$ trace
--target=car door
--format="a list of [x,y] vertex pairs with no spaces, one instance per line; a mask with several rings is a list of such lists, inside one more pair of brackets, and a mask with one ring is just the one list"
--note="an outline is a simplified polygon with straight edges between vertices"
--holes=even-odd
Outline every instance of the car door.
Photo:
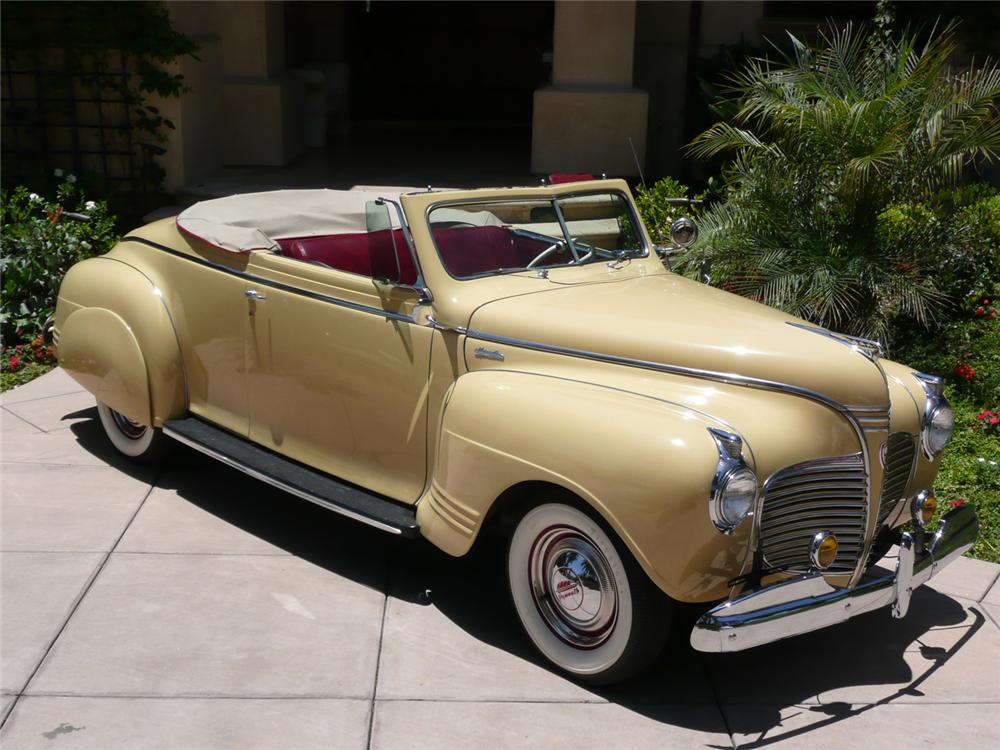
[[426,402],[432,328],[411,322],[415,295],[392,291],[364,274],[338,270],[272,253],[253,253],[248,271],[263,282],[249,291],[247,313],[250,324],[247,346],[247,362],[251,439],[286,456],[400,501],[415,502],[425,484]]

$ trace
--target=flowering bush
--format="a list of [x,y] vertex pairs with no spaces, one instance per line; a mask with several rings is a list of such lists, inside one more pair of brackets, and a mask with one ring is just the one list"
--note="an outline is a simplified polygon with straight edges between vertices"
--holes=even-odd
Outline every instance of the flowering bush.
[[24,344],[19,344],[12,346],[3,346],[0,355],[0,367],[7,372],[18,372],[28,365],[32,364],[51,365],[55,363],[54,348],[46,344],[40,335]]
[[975,416],[979,423],[978,427],[985,433],[993,435],[1000,434],[1000,410],[984,410]]
[[[0,306],[0,333],[6,346],[22,344],[40,334],[44,321],[54,310],[59,284],[69,267],[80,260],[106,252],[116,240],[114,216],[109,215],[105,202],[87,200],[76,184],[76,177],[70,173],[58,187],[54,201],[20,187],[0,195],[0,272],[2,276],[2,302]],[[57,170],[56,177],[62,177],[62,172]]]

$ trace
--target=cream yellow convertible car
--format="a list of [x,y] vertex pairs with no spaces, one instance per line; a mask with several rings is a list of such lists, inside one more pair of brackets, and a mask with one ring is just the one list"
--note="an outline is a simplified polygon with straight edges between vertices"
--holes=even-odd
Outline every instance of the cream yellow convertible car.
[[[902,618],[914,589],[970,547],[978,531],[971,507],[955,508],[934,526],[932,483],[954,420],[938,379],[882,358],[876,345],[818,328],[789,315],[670,272],[666,256],[695,237],[691,222],[676,221],[670,246],[653,246],[624,181],[599,180],[528,188],[409,192],[279,191],[209,200],[131,233],[107,254],[72,267],[62,284],[53,329],[60,365],[95,396],[106,433],[119,452],[147,460],[173,439],[286,491],[389,533],[422,537],[454,556],[465,555],[488,526],[506,533],[506,566],[513,605],[529,639],[558,668],[590,683],[618,682],[647,665],[665,644],[675,602],[706,604],[689,638],[698,651],[733,652],[837,623],[883,605]],[[896,545],[887,569],[873,565]]]

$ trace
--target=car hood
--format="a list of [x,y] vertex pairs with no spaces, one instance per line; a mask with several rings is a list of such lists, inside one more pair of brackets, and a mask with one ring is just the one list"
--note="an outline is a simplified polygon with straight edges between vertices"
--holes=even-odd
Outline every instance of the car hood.
[[808,325],[804,321],[753,301],[671,274],[656,274],[603,284],[555,285],[547,291],[492,301],[476,309],[469,322],[470,334],[511,339],[613,358],[694,369],[776,382],[814,391],[849,406],[885,406],[888,402],[887,386],[881,370],[864,354],[844,342],[790,324]]

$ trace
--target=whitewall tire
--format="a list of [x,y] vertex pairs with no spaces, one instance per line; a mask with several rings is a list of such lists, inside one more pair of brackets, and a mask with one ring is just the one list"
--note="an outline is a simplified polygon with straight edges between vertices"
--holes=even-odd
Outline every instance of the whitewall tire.
[[515,610],[530,640],[549,661],[582,681],[594,684],[607,684],[628,678],[655,660],[665,641],[669,626],[669,600],[651,582],[613,532],[588,513],[562,502],[550,502],[531,508],[518,521],[510,537],[507,558],[508,583]]
[[141,461],[151,461],[157,459],[162,453],[165,439],[158,429],[136,422],[98,401],[97,407],[101,423],[112,445],[121,453],[130,458]]

